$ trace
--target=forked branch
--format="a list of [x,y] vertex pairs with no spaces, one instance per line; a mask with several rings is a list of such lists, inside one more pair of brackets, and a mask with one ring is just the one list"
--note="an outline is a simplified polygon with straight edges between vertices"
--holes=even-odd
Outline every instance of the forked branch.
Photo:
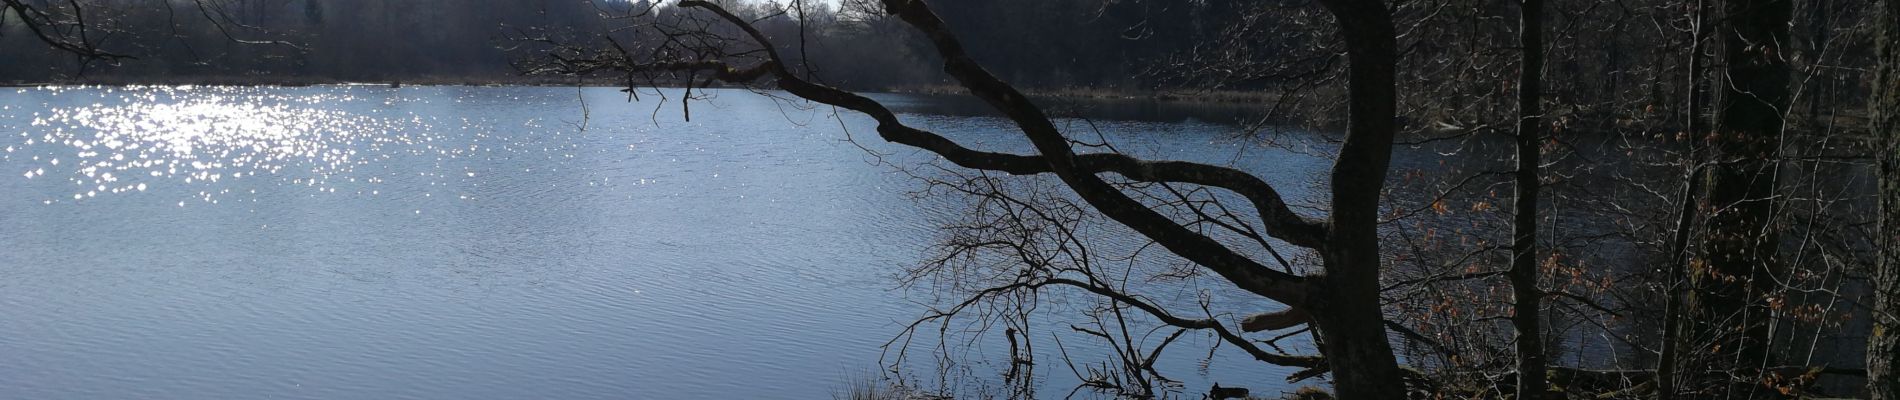
[[1245,290],[1294,306],[1308,298],[1308,283],[1304,277],[1271,269],[1200,233],[1190,229],[1121,192],[1095,174],[1110,172],[1141,181],[1189,183],[1222,188],[1245,195],[1255,206],[1269,235],[1299,246],[1320,247],[1326,234],[1323,224],[1295,215],[1272,187],[1256,177],[1235,169],[1188,162],[1142,160],[1122,154],[1077,154],[1045,114],[1018,91],[987,73],[967,56],[943,24],[921,1],[886,0],[885,8],[928,35],[946,61],[946,69],[976,95],[1010,117],[1038,149],[1039,155],[1023,155],[973,150],[940,135],[904,125],[890,109],[866,97],[806,80],[789,69],[765,35],[740,17],[709,1],[691,0],[680,2],[680,7],[704,9],[735,26],[762,46],[767,61],[751,68],[736,69],[719,60],[641,64],[591,64],[589,68],[609,68],[632,72],[662,69],[726,72],[715,76],[720,80],[744,84],[770,74],[779,88],[808,100],[860,112],[876,119],[881,139],[930,151],[959,166],[1017,174],[1054,173],[1080,197],[1107,216],[1143,234],[1174,253],[1211,270]]

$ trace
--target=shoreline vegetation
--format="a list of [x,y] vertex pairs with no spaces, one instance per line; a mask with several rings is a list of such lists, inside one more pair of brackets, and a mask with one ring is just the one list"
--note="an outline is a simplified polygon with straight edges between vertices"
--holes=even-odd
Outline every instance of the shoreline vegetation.
[[[1082,388],[1118,398],[1193,395],[1155,363],[1181,335],[1205,336],[1200,376],[1212,377],[1214,350],[1229,345],[1265,364],[1288,369],[1287,384],[1322,376],[1333,397],[1355,400],[1442,397],[1535,399],[1830,398],[1900,399],[1900,258],[1900,0],[1875,1],[1873,7],[1770,0],[1480,3],[1469,6],[1392,0],[1321,0],[1300,5],[1242,1],[1088,0],[1023,2],[1004,0],[670,0],[502,2],[476,7],[434,0],[232,2],[96,0],[4,0],[0,10],[0,82],[69,82],[114,91],[110,85],[235,85],[239,88],[347,85],[311,91],[364,93],[386,104],[439,97],[561,91],[540,113],[577,112],[587,120],[586,99],[658,92],[690,120],[692,102],[729,88],[756,91],[872,124],[882,143],[925,158],[897,169],[926,185],[904,193],[948,205],[926,213],[927,251],[890,274],[919,314],[883,345],[878,363],[894,375],[925,365],[907,352],[931,353],[941,386],[998,372],[1013,397],[1036,397],[1046,332]],[[1182,131],[1149,122],[1194,121],[1185,143],[1124,152],[1121,143]],[[850,386],[849,399],[916,398],[900,382]],[[67,140],[86,179],[112,163],[89,165],[94,141]],[[1259,398],[1247,390],[1213,384],[1209,399]],[[764,108],[727,112],[732,117],[774,117]],[[1104,132],[1094,120],[1112,118],[1128,132]],[[344,121],[301,121],[378,134]],[[1062,343],[1072,333],[1102,339],[1078,346]],[[456,110],[476,113],[517,107],[505,103]],[[1254,145],[1282,145],[1287,153],[1250,153]],[[1039,323],[1044,306],[1068,315]],[[752,148],[733,146],[732,157],[754,159]],[[802,159],[822,152],[765,150]],[[1289,352],[1276,341],[1308,336]],[[524,208],[563,205],[535,197]],[[259,141],[241,136],[233,152]]]
[[[845,379],[834,391],[831,397],[834,400],[957,400],[956,396],[937,393],[917,388],[900,381],[869,375],[855,375]],[[1309,385],[1292,388],[1288,391],[1282,390],[1264,390],[1260,394],[1244,388],[1223,388],[1216,384],[1210,390],[1208,398],[1230,400],[1336,400],[1329,391]],[[975,398],[991,398],[979,395]]]
[[[1078,87],[1043,89],[1028,88],[1023,91],[1032,97],[1066,99],[1133,100],[1150,100],[1166,102],[1199,103],[1255,104],[1270,103],[1279,99],[1273,90],[1240,91],[1236,90],[1204,89],[1134,89]],[[967,93],[960,86],[938,85],[912,85],[873,89],[878,92],[929,95],[962,95]]]
[[[615,79],[593,78],[578,81],[570,77],[542,76],[483,77],[413,77],[402,79],[348,79],[302,76],[239,75],[235,76],[199,76],[162,78],[103,76],[64,81],[22,81],[0,82],[0,88],[23,88],[57,86],[150,86],[181,85],[291,87],[335,85],[340,86],[521,86],[552,87],[573,86],[600,87],[625,87],[625,82]],[[1072,100],[1137,100],[1176,103],[1239,104],[1264,104],[1276,101],[1279,97],[1271,90],[1246,91],[1211,89],[1141,89],[1074,87],[1025,89],[1026,94],[1038,98]],[[846,88],[854,91],[935,96],[953,96],[966,94],[960,87],[951,85],[902,85],[880,87]],[[712,88],[740,88],[728,85],[716,85]],[[669,89],[682,86],[668,85]]]
[[[240,75],[236,76],[195,76],[162,78],[103,76],[64,81],[38,82],[0,82],[0,88],[22,88],[76,86],[108,86],[117,87],[186,85],[280,87],[337,86],[394,87],[404,86],[537,87],[583,87],[626,88],[625,82],[617,79],[593,78],[577,80],[572,77],[543,76],[457,77],[424,76],[390,80],[329,78],[305,76]],[[1076,102],[1109,101],[1145,101],[1163,104],[1196,105],[1268,105],[1280,99],[1276,90],[1176,89],[1132,89],[1120,88],[1065,87],[1061,88],[1026,88],[1024,94],[1037,99]],[[1602,110],[1561,109],[1550,112],[1560,125],[1587,130],[1634,133],[1628,130],[1635,121],[1626,117],[1603,114]],[[1837,129],[1846,139],[1869,140],[1866,130],[1856,128],[1864,125],[1867,118],[1865,110],[1838,110],[1811,120],[1790,122]],[[901,85],[895,86],[845,89],[858,92],[950,97],[968,95],[957,85]],[[1475,128],[1448,115],[1422,115],[1413,117],[1401,116],[1406,124],[1421,122],[1428,124],[1412,134],[1436,135],[1459,134]],[[1339,128],[1343,121],[1320,119],[1312,127],[1320,129]],[[741,86],[714,84],[711,89],[745,89]],[[1664,131],[1674,131],[1672,127],[1655,127]],[[683,86],[662,84],[666,88],[679,88]]]

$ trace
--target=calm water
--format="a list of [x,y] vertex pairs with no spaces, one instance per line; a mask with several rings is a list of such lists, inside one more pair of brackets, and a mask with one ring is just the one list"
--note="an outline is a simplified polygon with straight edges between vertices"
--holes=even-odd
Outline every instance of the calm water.
[[[922,186],[844,138],[875,139],[867,120],[786,106],[747,92],[721,92],[683,121],[675,99],[634,102],[611,89],[414,87],[198,88],[7,89],[0,96],[0,397],[29,399],[372,398],[499,399],[828,398],[851,377],[876,371],[882,345],[923,310],[928,297],[894,290],[897,268],[918,263],[936,234],[929,204],[907,195]],[[1219,145],[1228,128],[1179,112],[1138,114],[1160,121],[1097,121],[1107,136],[1141,137],[1155,156],[1220,161],[1242,159],[1291,183],[1290,195],[1302,199],[1326,160],[1296,155],[1263,159]],[[936,106],[936,98],[886,96],[917,123],[993,148],[1020,148],[999,120]],[[1268,386],[1285,374],[1230,355],[1228,346],[1213,360],[1215,376],[1195,376],[1202,361],[1192,350],[1163,362],[1195,388],[1211,380]],[[899,165],[928,159],[915,152],[879,143],[864,144]],[[1056,394],[1074,379],[1052,363],[1039,373]]]

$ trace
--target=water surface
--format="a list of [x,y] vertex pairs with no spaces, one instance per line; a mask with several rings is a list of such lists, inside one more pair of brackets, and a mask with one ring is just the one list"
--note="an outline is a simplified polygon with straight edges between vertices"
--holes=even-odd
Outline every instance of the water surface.
[[[644,97],[635,103],[611,88],[329,87],[291,88],[152,87],[11,89],[0,95],[0,356],[0,397],[43,399],[351,398],[432,399],[828,398],[852,376],[878,369],[880,346],[925,308],[890,279],[898,268],[920,262],[936,235],[928,203],[909,196],[920,184],[877,160],[906,164],[931,159],[912,150],[845,139],[875,139],[867,120],[779,103],[747,92],[720,91],[684,121],[675,98]],[[1216,145],[1231,128],[1176,111],[1153,121],[1104,121],[1090,129],[1144,138],[1158,157],[1247,161],[1293,183],[1287,193],[1298,199],[1327,161],[1310,157],[1250,158]],[[991,148],[1021,148],[1001,120],[967,113],[938,113],[931,98],[883,96],[913,121]],[[1199,386],[1210,380],[1272,384],[1284,375],[1222,353],[1212,376],[1175,376]],[[1195,355],[1164,361],[1185,375],[1200,369]],[[1050,384],[1066,392],[1067,371],[1043,370]]]

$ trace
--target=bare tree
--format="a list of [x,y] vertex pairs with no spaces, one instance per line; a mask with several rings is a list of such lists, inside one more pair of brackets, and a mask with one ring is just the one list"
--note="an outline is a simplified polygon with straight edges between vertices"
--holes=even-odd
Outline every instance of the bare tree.
[[1782,139],[1790,90],[1790,63],[1783,46],[1790,44],[1791,0],[1729,0],[1722,2],[1723,28],[1714,36],[1720,41],[1724,68],[1716,80],[1722,90],[1718,91],[1716,123],[1708,134],[1714,163],[1707,171],[1704,200],[1708,210],[1707,229],[1701,243],[1703,269],[1694,271],[1702,289],[1696,299],[1698,318],[1709,331],[1734,331],[1740,335],[1720,335],[1728,340],[1716,345],[1731,352],[1740,365],[1769,363],[1768,337],[1773,318],[1763,301],[1786,275],[1777,258],[1779,230],[1774,225]]
[[[56,57],[73,57],[77,72],[62,79],[74,79],[85,75],[97,66],[116,68],[125,66],[129,60],[153,59],[153,64],[178,63],[208,64],[210,57],[199,52],[202,47],[232,45],[227,51],[240,52],[253,59],[243,61],[250,64],[266,64],[270,60],[305,51],[303,45],[270,37],[284,36],[262,25],[266,8],[284,8],[288,0],[163,0],[78,0],[54,1],[0,0],[0,36],[17,25],[35,39],[21,44],[44,47],[0,46],[7,56],[45,64]],[[166,59],[166,44],[178,44],[190,59]],[[7,71],[31,78],[35,73],[20,71]],[[162,65],[157,68],[170,68],[178,65]]]
[[1518,385],[1516,399],[1539,399],[1547,397],[1546,366],[1541,308],[1544,293],[1538,287],[1540,273],[1537,253],[1538,193],[1541,184],[1542,120],[1542,75],[1543,61],[1542,19],[1543,5],[1541,0],[1521,0],[1519,42],[1521,54],[1518,94],[1518,119],[1516,143],[1517,169],[1515,173],[1516,192],[1514,202],[1512,260],[1509,275],[1514,294],[1512,322],[1517,334],[1516,339]]
[[[23,0],[0,0],[0,27],[4,27],[10,15],[39,41],[51,48],[77,56],[83,64],[95,61],[111,61],[132,57],[128,55],[101,49],[101,44],[119,33],[112,21],[100,21],[103,16],[95,12],[104,7],[89,1],[51,2],[30,3]],[[87,21],[89,15],[95,20]]]
[[[1686,307],[1687,291],[1684,284],[1689,282],[1691,255],[1690,240],[1700,207],[1696,197],[1700,193],[1699,176],[1704,171],[1695,158],[1694,139],[1690,138],[1691,147],[1684,156],[1685,164],[1697,165],[1689,169],[1689,176],[1684,179],[1684,190],[1679,199],[1678,214],[1667,251],[1670,256],[1664,287],[1666,297],[1661,323],[1663,327],[1658,353],[1656,385],[1659,399],[1673,400],[1679,391],[1677,366],[1682,338],[1682,309]],[[1703,53],[1707,8],[1704,0],[1698,0],[1690,10],[1689,29],[1691,44],[1687,56],[1688,66],[1684,74],[1688,80],[1683,98],[1686,104],[1682,113],[1687,136],[1704,135],[1706,125],[1701,115],[1703,104]]]
[[[1318,332],[1322,359],[1256,353],[1264,361],[1317,367],[1323,364],[1332,375],[1338,396],[1347,399],[1390,399],[1403,397],[1402,374],[1388,340],[1380,296],[1381,252],[1379,240],[1380,204],[1396,126],[1396,37],[1390,9],[1378,0],[1328,0],[1320,2],[1333,16],[1348,50],[1348,127],[1331,174],[1330,218],[1320,221],[1293,213],[1274,186],[1247,172],[1225,167],[1188,162],[1145,160],[1115,153],[1079,153],[1039,106],[1018,90],[990,74],[966,53],[966,47],[922,0],[885,0],[882,7],[924,34],[943,61],[944,70],[969,92],[1011,120],[1037,152],[1027,155],[974,150],[941,135],[908,126],[889,109],[870,98],[821,85],[797,71],[766,34],[714,2],[689,0],[678,3],[681,8],[705,10],[739,30],[755,49],[732,48],[742,42],[670,29],[652,48],[632,49],[622,46],[599,52],[573,47],[554,50],[554,63],[540,72],[655,74],[682,74],[689,85],[708,79],[738,83],[768,82],[798,97],[862,113],[876,120],[879,136],[887,141],[930,151],[961,167],[1017,175],[1051,174],[1096,212],[1143,235],[1165,249],[1221,277],[1242,290],[1285,304],[1289,308],[1251,318],[1245,327],[1262,329],[1309,325]],[[1323,266],[1320,273],[1305,276],[1272,268],[1155,210],[1102,177],[1110,173],[1137,182],[1201,186],[1234,192],[1250,201],[1265,235],[1292,245],[1316,250]],[[1216,320],[1179,320],[1155,312],[1157,319],[1191,328],[1233,332]],[[703,31],[712,27],[702,23],[694,28]],[[735,64],[749,58],[751,65]]]

